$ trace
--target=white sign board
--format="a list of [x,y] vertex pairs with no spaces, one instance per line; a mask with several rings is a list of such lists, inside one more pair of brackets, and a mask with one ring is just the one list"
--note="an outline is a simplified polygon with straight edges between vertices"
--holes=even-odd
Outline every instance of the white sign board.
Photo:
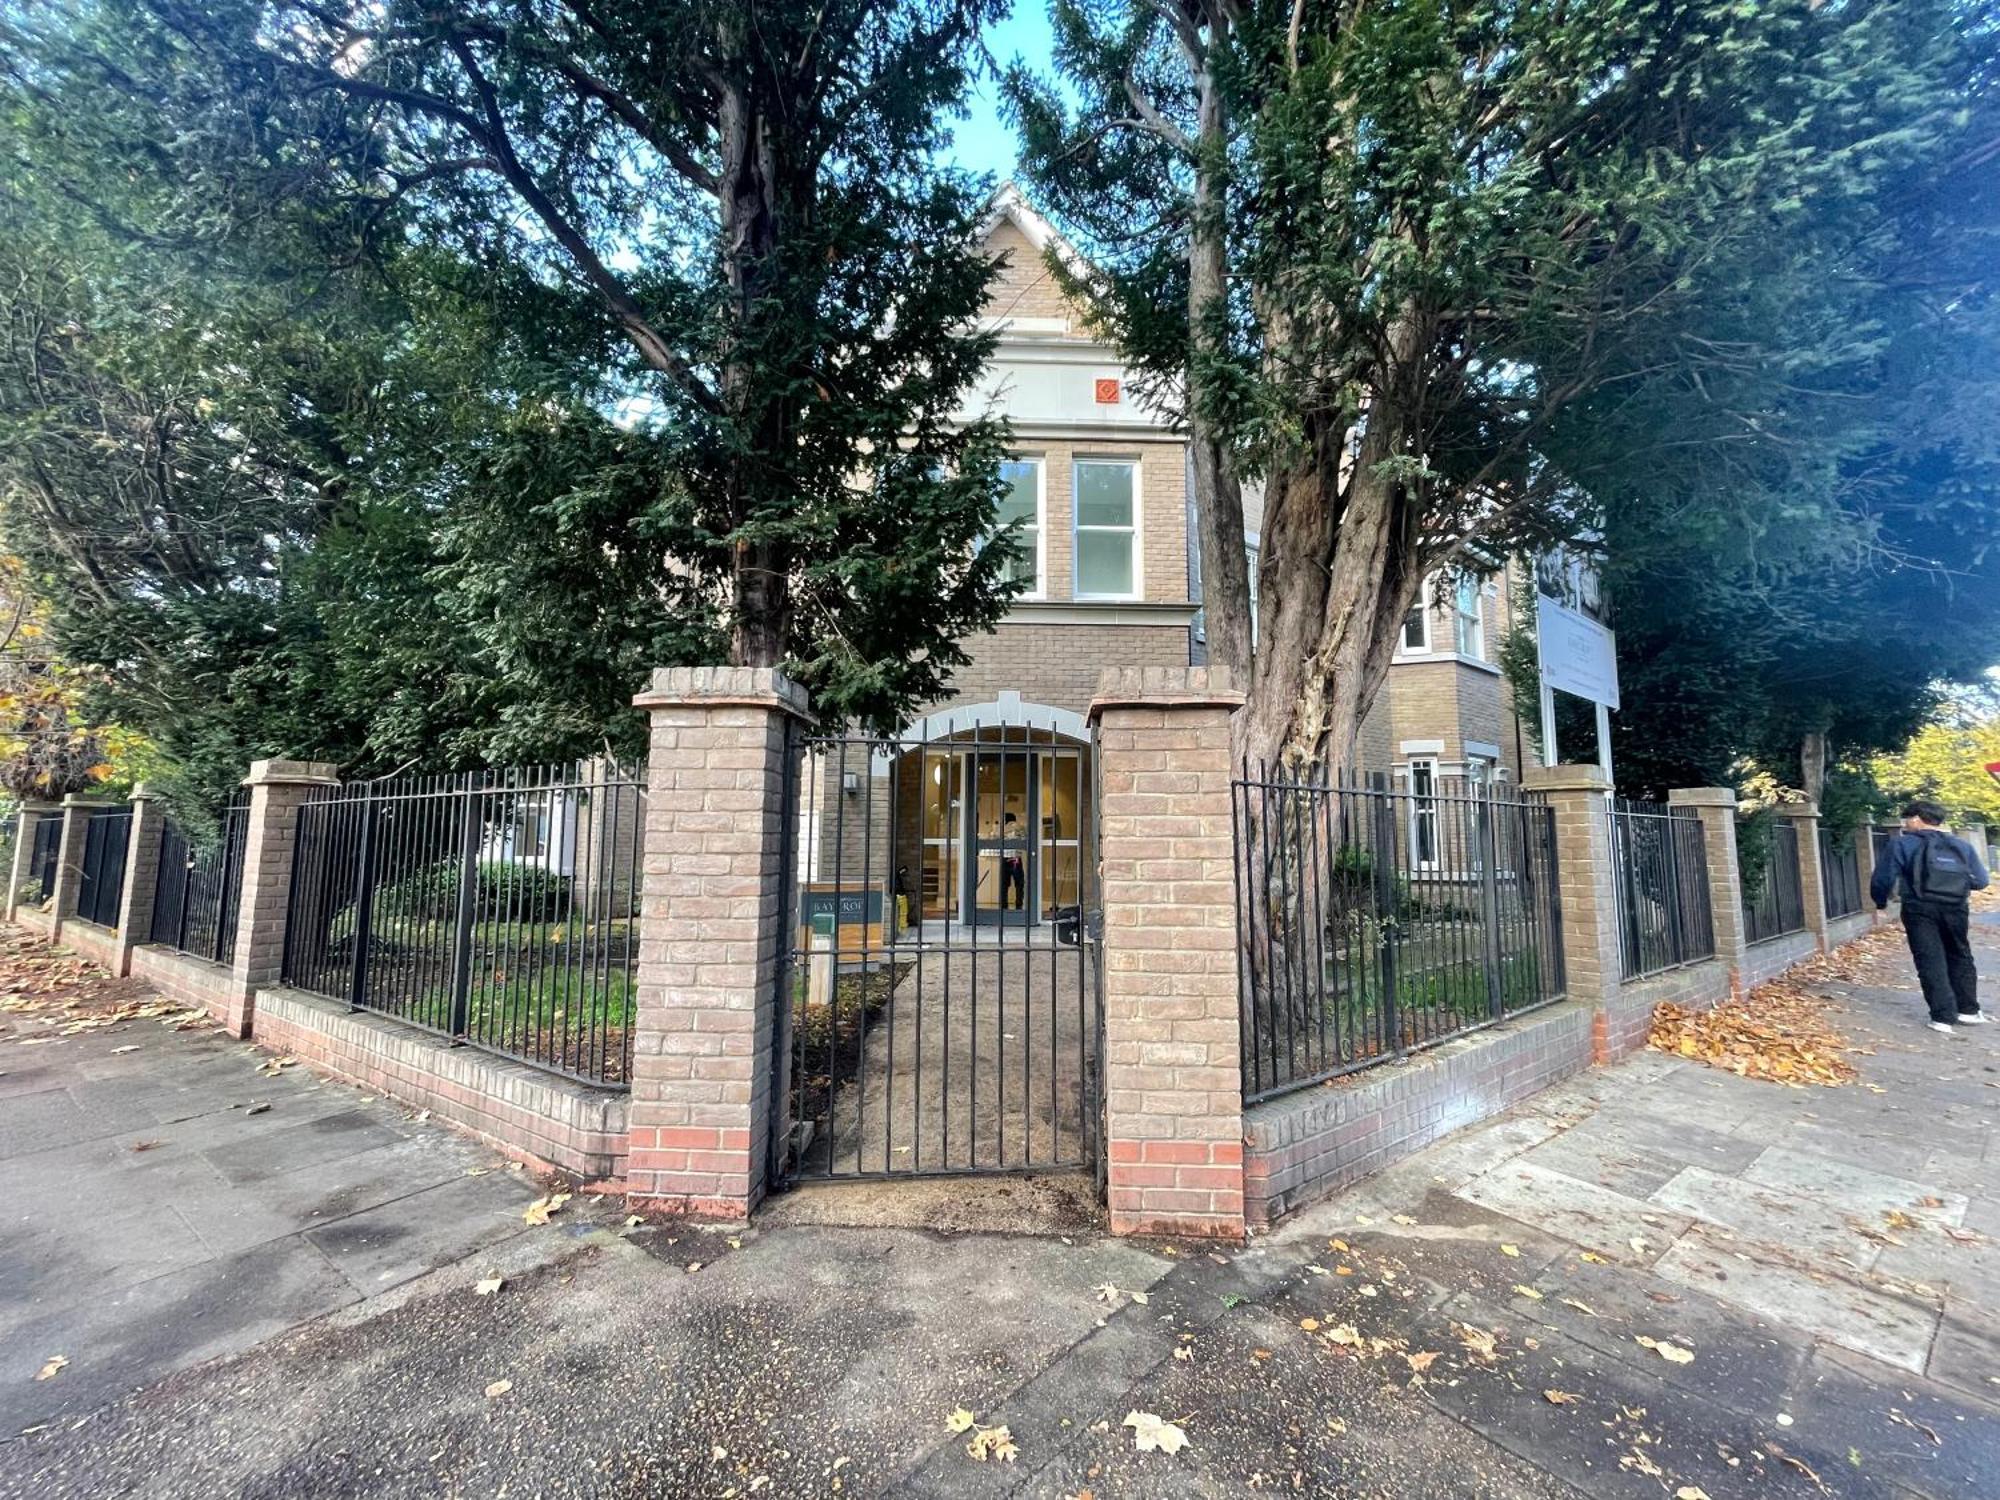
[[1615,710],[1620,706],[1615,635],[1603,621],[1605,612],[1596,572],[1588,564],[1562,551],[1542,557],[1536,568],[1537,638],[1543,687],[1563,691]]

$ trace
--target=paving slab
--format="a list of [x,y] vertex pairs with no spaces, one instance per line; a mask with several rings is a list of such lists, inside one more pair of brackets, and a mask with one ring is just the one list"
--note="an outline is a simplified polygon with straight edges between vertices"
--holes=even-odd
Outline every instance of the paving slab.
[[1763,1319],[1802,1331],[1913,1374],[1922,1374],[1940,1317],[1938,1310],[1884,1295],[1841,1277],[1813,1273],[1794,1264],[1772,1264],[1758,1252],[1720,1248],[1691,1235],[1676,1242],[1653,1268],[1661,1278],[1735,1304]]
[[1857,1272],[1867,1270],[1881,1253],[1881,1243],[1858,1232],[1856,1223],[1877,1223],[1844,1213],[1838,1204],[1740,1178],[1689,1166],[1652,1195],[1652,1201],[1669,1210],[1722,1227],[1746,1239]]
[[1610,1258],[1628,1264],[1650,1264],[1687,1226],[1688,1218],[1657,1205],[1524,1161],[1515,1161],[1474,1180],[1458,1193],[1468,1201],[1517,1219]]
[[1776,1146],[1763,1151],[1742,1174],[1747,1180],[1835,1203],[1846,1211],[1878,1222],[1891,1209],[1922,1221],[1957,1225],[1963,1222],[1969,1199],[1962,1193],[1813,1154]]

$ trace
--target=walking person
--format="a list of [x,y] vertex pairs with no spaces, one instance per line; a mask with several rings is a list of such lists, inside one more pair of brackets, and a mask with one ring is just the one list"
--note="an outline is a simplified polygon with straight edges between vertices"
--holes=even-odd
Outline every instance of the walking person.
[[1946,811],[1936,802],[1916,800],[1902,810],[1902,831],[1890,839],[1878,855],[1869,886],[1879,920],[1892,893],[1901,894],[1901,918],[1929,1012],[1931,1030],[1951,1034],[1961,1025],[1989,1023],[1978,1002],[1976,969],[1969,941],[1969,894],[1988,885],[1988,873],[1979,854],[1968,842],[1942,830]]

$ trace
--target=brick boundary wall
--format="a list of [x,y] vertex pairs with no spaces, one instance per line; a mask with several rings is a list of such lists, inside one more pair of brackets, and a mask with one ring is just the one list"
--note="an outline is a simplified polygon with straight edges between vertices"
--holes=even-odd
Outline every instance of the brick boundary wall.
[[1113,1234],[1173,1234],[1241,1240],[1246,1230],[1234,835],[1231,813],[1231,717],[1244,701],[1226,668],[1108,668],[1089,712],[1097,727],[1100,791],[1106,1181],[1110,1224]]
[[318,1071],[376,1091],[458,1127],[512,1158],[568,1172],[589,1180],[616,1179],[623,1175],[628,1132],[627,1097],[621,1092],[589,1088],[473,1048],[460,1046],[367,1012],[350,1012],[345,1005],[289,988],[260,989],[255,996],[255,1044],[269,1052],[292,1056]]
[[1251,1225],[1266,1226],[1283,1214],[1335,1192],[1586,1069],[1591,1062],[1592,1014],[1583,1004],[1567,1002],[1437,1046],[1403,1060],[1252,1106],[1245,1116],[1245,1214]]
[[57,944],[74,952],[80,957],[103,968],[115,976],[119,973],[118,966],[122,950],[118,932],[73,916],[62,924]]
[[1708,1010],[1730,997],[1730,970],[1718,960],[1711,957],[1622,983],[1599,1010],[1594,1061],[1614,1061],[1644,1049],[1654,1009],[1661,1003],[1673,1003],[1689,1009]]
[[1746,946],[1740,969],[1740,983],[1744,994],[1783,973],[1798,963],[1815,956],[1821,951],[1818,934],[1808,928]]
[[229,967],[157,945],[141,945],[132,949],[129,973],[166,998],[206,1011],[213,1020],[226,1013],[233,999],[240,995],[239,984]]
[[17,925],[29,932],[46,940],[52,941],[55,928],[53,913],[40,907],[20,906],[15,913],[14,920]]
[[1829,948],[1837,948],[1866,934],[1872,927],[1872,904],[1863,893],[1864,906],[1862,911],[1830,919],[1827,926],[1827,932]]

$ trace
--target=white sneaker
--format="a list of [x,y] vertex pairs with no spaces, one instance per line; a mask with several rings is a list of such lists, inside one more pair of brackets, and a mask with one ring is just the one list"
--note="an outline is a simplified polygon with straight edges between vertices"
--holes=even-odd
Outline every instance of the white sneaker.
[[1962,1013],[1958,1016],[1957,1025],[1980,1025],[1991,1024],[1991,1017],[1982,1011],[1970,1013]]
[[1952,1023],[1942,1023],[1934,1021],[1927,1023],[1930,1030],[1948,1035],[1957,1035],[1958,1027]]

